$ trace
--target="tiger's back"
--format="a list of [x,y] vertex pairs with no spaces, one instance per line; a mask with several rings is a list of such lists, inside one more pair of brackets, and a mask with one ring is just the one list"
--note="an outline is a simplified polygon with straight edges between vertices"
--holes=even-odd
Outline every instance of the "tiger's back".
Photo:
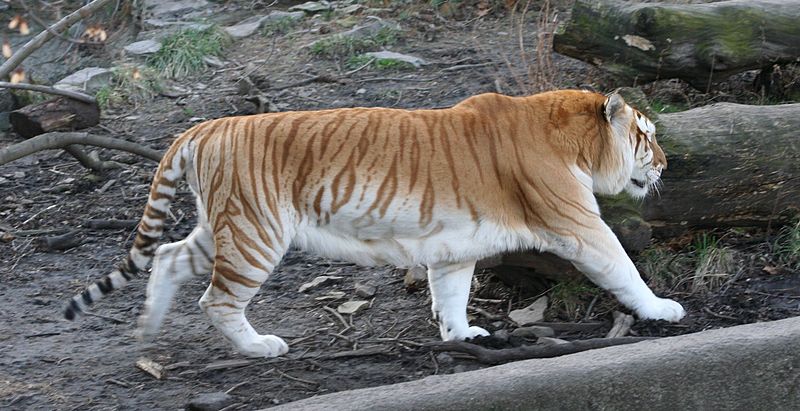
[[[647,192],[667,163],[654,138],[653,124],[617,97],[577,91],[560,91],[525,97],[509,97],[492,94],[477,95],[449,109],[412,111],[380,108],[363,108],[269,114],[213,120],[193,127],[176,140],[159,165],[136,241],[125,264],[72,300],[67,318],[120,285],[154,258],[145,310],[140,322],[141,336],[155,335],[179,286],[194,275],[212,271],[211,284],[199,303],[212,322],[242,353],[253,356],[277,356],[289,350],[282,338],[257,334],[244,316],[244,309],[292,244],[326,256],[367,265],[387,263],[402,267],[427,265],[434,311],[444,340],[469,338],[489,333],[466,322],[465,310],[474,263],[483,257],[513,250],[535,248],[568,258],[600,286],[614,291],[620,300],[648,318],[680,319],[684,310],[675,302],[654,297],[607,226],[602,222],[593,192]],[[198,200],[198,225],[187,239],[155,248],[177,180],[184,174]]]

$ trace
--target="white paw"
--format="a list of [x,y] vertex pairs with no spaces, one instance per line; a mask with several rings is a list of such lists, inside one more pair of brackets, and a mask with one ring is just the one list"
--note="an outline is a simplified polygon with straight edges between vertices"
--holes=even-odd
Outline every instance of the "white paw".
[[484,329],[480,327],[475,326],[471,326],[462,330],[453,330],[447,333],[443,337],[443,341],[462,341],[480,336],[488,336],[491,334]]
[[651,302],[638,308],[636,311],[638,316],[643,319],[664,320],[672,322],[679,322],[686,314],[684,309],[680,304],[675,301],[668,299],[657,298]]
[[242,354],[249,357],[266,358],[279,356],[288,352],[289,348],[285,341],[281,338],[274,335],[258,335],[253,341],[247,342],[238,347],[237,350]]

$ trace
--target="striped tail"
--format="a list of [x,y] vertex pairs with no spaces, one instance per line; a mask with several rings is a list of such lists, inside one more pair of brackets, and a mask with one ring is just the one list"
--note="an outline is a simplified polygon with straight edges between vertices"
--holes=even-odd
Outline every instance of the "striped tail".
[[147,204],[138,226],[134,244],[125,260],[113,271],[88,287],[81,293],[73,297],[63,312],[66,320],[73,320],[82,314],[87,308],[113,291],[123,287],[136,275],[145,269],[152,259],[163,231],[164,226],[170,204],[173,200],[176,192],[176,185],[183,175],[192,153],[190,145],[186,143],[187,139],[179,138],[169,149],[160,162],[152,183]]

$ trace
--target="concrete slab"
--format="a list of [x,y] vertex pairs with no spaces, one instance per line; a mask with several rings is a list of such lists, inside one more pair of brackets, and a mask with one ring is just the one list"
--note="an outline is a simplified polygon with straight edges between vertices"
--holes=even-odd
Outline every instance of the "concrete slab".
[[516,410],[646,409],[652,410],[711,409],[800,409],[800,317],[777,321],[746,325],[589,351],[553,359],[528,360],[465,373],[428,377],[417,381],[330,394],[302,400],[276,407],[270,410],[434,410],[491,409]]

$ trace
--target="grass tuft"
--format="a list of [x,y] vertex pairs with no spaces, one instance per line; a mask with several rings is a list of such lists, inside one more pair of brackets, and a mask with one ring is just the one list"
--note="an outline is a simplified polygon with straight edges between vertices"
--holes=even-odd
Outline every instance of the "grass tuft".
[[224,48],[230,41],[230,37],[215,25],[205,29],[187,29],[179,31],[163,39],[161,49],[147,59],[147,64],[163,75],[170,78],[179,78],[203,70],[206,66],[204,56],[220,56]]
[[373,35],[361,38],[357,38],[335,35],[316,42],[310,48],[311,53],[318,56],[334,59],[346,59],[360,53],[391,45],[396,43],[398,39],[397,30],[392,28],[383,28]]
[[105,108],[125,103],[136,105],[149,101],[159,93],[162,89],[162,84],[161,79],[157,72],[153,69],[148,67],[141,67],[133,65],[125,65],[114,68],[112,72],[113,74],[111,83],[97,91],[95,96],[101,108]]
[[773,245],[773,252],[778,262],[792,269],[800,269],[800,218],[795,223],[784,227],[780,230]]
[[690,248],[695,258],[695,268],[691,280],[691,292],[708,291],[712,291],[718,289],[730,275],[735,267],[734,255],[731,249],[720,246],[720,241],[714,236],[707,233],[703,233],[696,237]]

